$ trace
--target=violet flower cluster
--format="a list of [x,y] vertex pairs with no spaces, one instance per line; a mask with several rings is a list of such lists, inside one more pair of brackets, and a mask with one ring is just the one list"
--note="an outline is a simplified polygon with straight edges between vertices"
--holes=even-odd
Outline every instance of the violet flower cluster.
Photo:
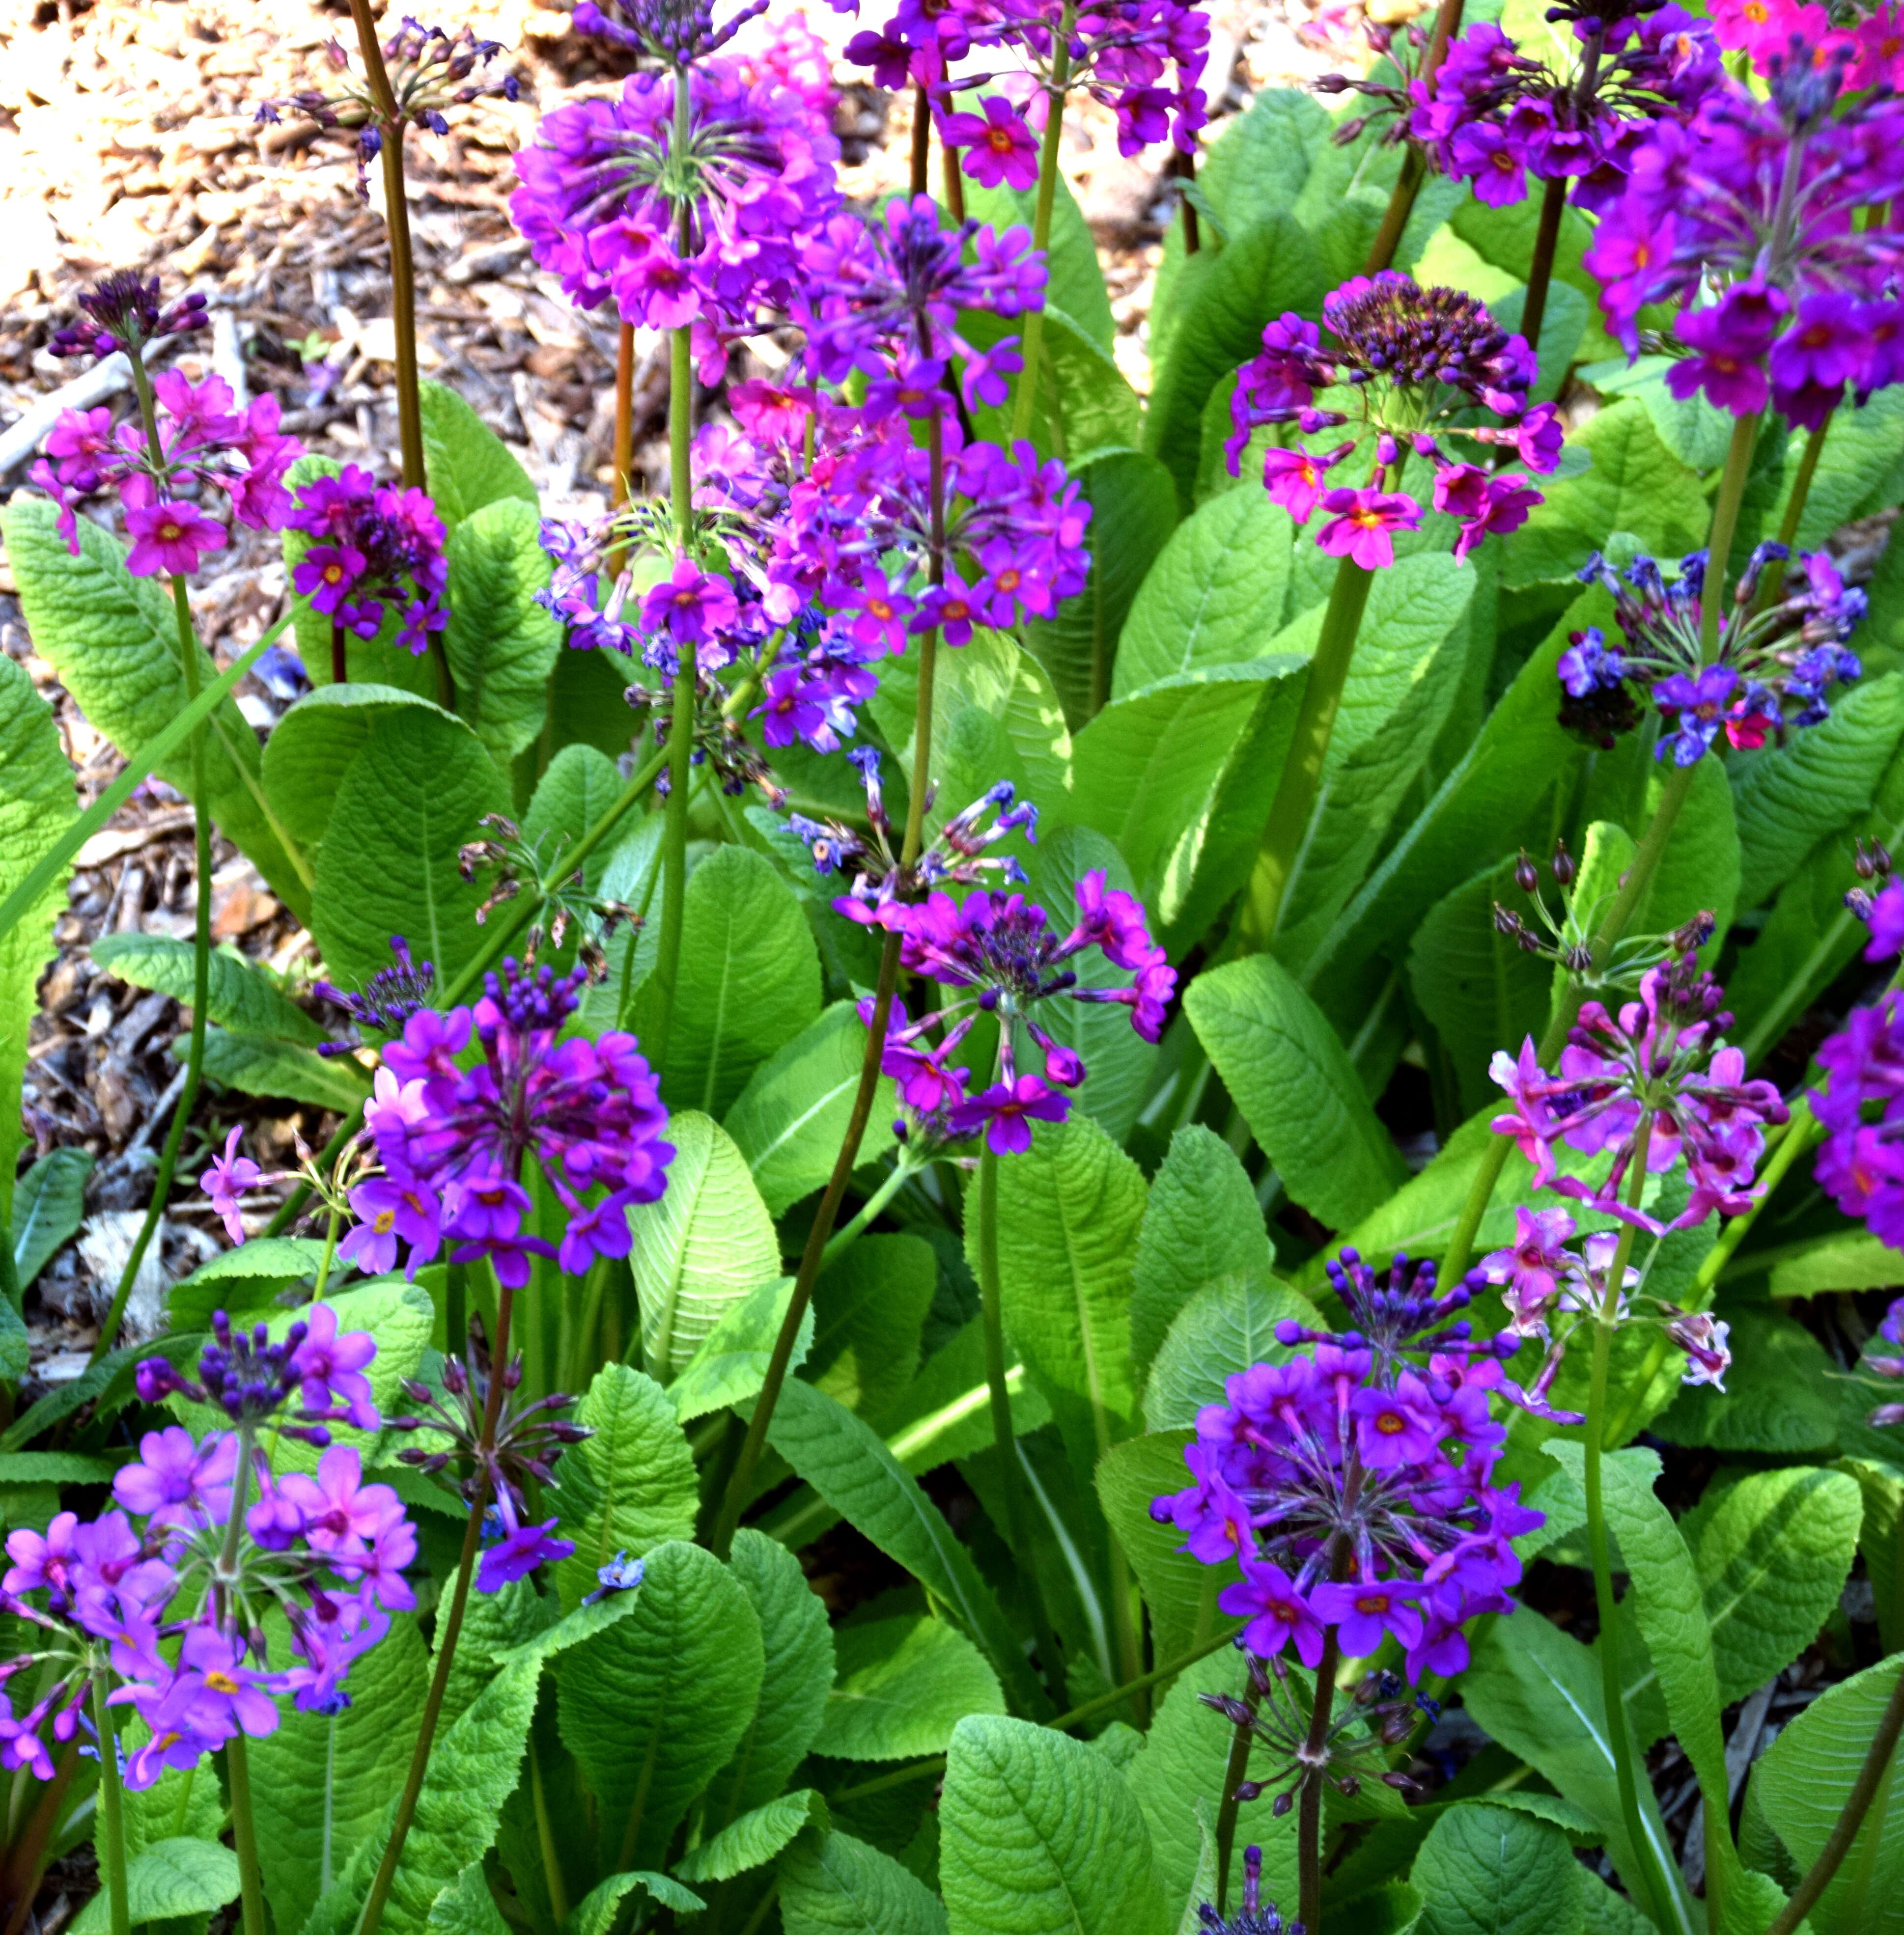
[[623,321],[662,329],[692,325],[702,379],[716,381],[725,368],[727,337],[751,332],[763,308],[785,308],[799,279],[802,237],[815,233],[838,206],[836,141],[819,128],[799,93],[746,79],[731,58],[717,56],[681,72],[689,104],[687,139],[676,147],[676,76],[645,72],[628,77],[618,98],[569,101],[543,118],[534,143],[515,157],[521,184],[511,199],[511,214],[539,264],[557,275],[573,301],[589,308],[612,298]]
[[1762,72],[1787,53],[1794,34],[1824,55],[1845,62],[1845,87],[1857,93],[1904,82],[1904,11],[1895,0],[1884,0],[1868,9],[1829,9],[1816,0],[1716,0],[1711,9],[1715,36],[1723,49],[1742,50]]
[[292,588],[337,628],[366,639],[376,637],[383,622],[386,603],[394,605],[400,619],[394,644],[419,656],[447,623],[446,533],[431,498],[422,490],[377,485],[368,471],[350,464],[336,475],[313,478],[302,485],[287,524],[313,539],[292,567]]
[[1319,1665],[1331,1628],[1347,1656],[1368,1656],[1392,1638],[1402,1648],[1410,1679],[1461,1671],[1469,1658],[1463,1623],[1482,1611],[1510,1612],[1522,1568],[1511,1541],[1543,1523],[1542,1514],[1519,1505],[1518,1484],[1497,1486],[1491,1477],[1507,1432],[1490,1414],[1489,1397],[1503,1383],[1496,1342],[1475,1342],[1455,1313],[1469,1301],[1465,1289],[1437,1297],[1431,1267],[1398,1258],[1385,1282],[1348,1250],[1330,1273],[1355,1329],[1334,1336],[1284,1324],[1278,1341],[1312,1347],[1280,1365],[1258,1364],[1228,1379],[1226,1403],[1202,1408],[1185,1458],[1195,1483],[1153,1502],[1151,1515],[1186,1535],[1183,1550],[1208,1565],[1238,1560],[1244,1577],[1219,1594],[1221,1610],[1247,1619],[1241,1642],[1253,1653],[1271,1656],[1292,1647],[1305,1666]]
[[1609,328],[1636,354],[1640,309],[1650,303],[1680,304],[1675,333],[1690,355],[1668,372],[1668,387],[1681,398],[1700,390],[1715,407],[1743,417],[1772,406],[1796,426],[1816,430],[1850,388],[1859,401],[1904,375],[1904,311],[1895,280],[1904,262],[1904,235],[1885,213],[1904,189],[1904,102],[1881,91],[1853,100],[1840,98],[1842,59],[1815,62],[1801,43],[1776,61],[1767,101],[1727,84],[1710,92],[1688,125],[1661,121],[1631,153],[1624,192],[1605,209],[1585,263],[1600,282]]
[[1860,660],[1845,644],[1867,610],[1865,592],[1846,585],[1834,560],[1825,552],[1800,553],[1768,599],[1760,599],[1766,568],[1785,566],[1790,553],[1784,545],[1766,542],[1754,548],[1720,620],[1718,659],[1703,663],[1701,634],[1708,557],[1703,549],[1682,560],[1679,578],[1668,582],[1652,558],[1640,555],[1619,575],[1596,552],[1578,574],[1582,582],[1601,584],[1614,598],[1623,644],[1611,647],[1597,626],[1573,633],[1556,668],[1564,694],[1560,723],[1607,749],[1641,717],[1634,687],[1649,695],[1666,728],[1654,747],[1655,756],[1683,766],[1696,763],[1722,731],[1732,747],[1757,749],[1776,731],[1817,724],[1828,716],[1827,690],[1860,676]]
[[[135,419],[115,424],[110,405],[63,411],[50,433],[30,477],[59,506],[58,527],[73,555],[79,554],[77,511],[86,500],[110,490],[117,491],[132,542],[126,565],[135,575],[190,575],[209,553],[223,548],[229,541],[228,521],[256,530],[280,530],[292,515],[292,500],[283,480],[302,451],[296,438],[280,433],[278,400],[267,391],[238,410],[230,385],[215,375],[194,385],[180,370],[168,369],[153,379],[159,448],[151,449],[142,424]],[[101,310],[131,340],[143,340],[144,322],[128,328],[124,309]],[[107,323],[91,331],[90,346],[116,340]],[[224,494],[223,514],[216,512],[214,491]],[[138,300],[144,309],[152,307],[143,289]]]
[[[1063,111],[1055,65],[1059,11],[1038,0],[955,0],[941,6],[904,1],[879,31],[862,31],[848,44],[847,58],[871,69],[875,85],[888,89],[922,86],[932,101],[944,140],[963,150],[965,170],[981,183],[1029,189],[1038,176],[1038,137],[1054,107]],[[1086,0],[1071,19],[1062,92],[1083,92],[1114,113],[1120,152],[1129,156],[1165,138],[1188,154],[1207,116],[1199,85],[1210,37],[1207,16],[1180,0]],[[993,88],[975,113],[950,111],[958,93]],[[973,55],[984,61],[1008,56],[1011,67],[952,71]],[[858,14],[858,0],[831,0],[838,11]]]
[[[411,1274],[449,1242],[454,1261],[488,1257],[503,1284],[517,1288],[527,1281],[533,1254],[555,1257],[564,1272],[582,1273],[597,1257],[625,1257],[630,1246],[627,1209],[661,1196],[674,1149],[660,1138],[666,1120],[656,1081],[632,1035],[613,1031],[596,1039],[558,1037],[579,1002],[586,971],[557,977],[546,965],[533,971],[507,958],[473,1007],[417,1010],[385,1050],[365,1124],[385,1173],[354,1188],[349,1201],[359,1220],[339,1245],[338,1254],[373,1274],[392,1269],[405,1248]],[[533,1205],[521,1173],[531,1156],[566,1213],[566,1228],[558,1248],[525,1229]],[[473,1043],[481,1058],[465,1068],[458,1060]]]
[[1410,134],[1431,149],[1442,171],[1452,179],[1472,181],[1476,201],[1494,207],[1524,201],[1528,179],[1577,181],[1573,200],[1591,212],[1604,209],[1623,192],[1632,155],[1662,121],[1683,125],[1721,77],[1720,52],[1709,24],[1673,4],[1655,11],[1555,9],[1569,21],[1579,50],[1572,71],[1563,74],[1526,53],[1492,23],[1473,26],[1450,44],[1431,86],[1413,81]]
[[[275,1342],[264,1329],[235,1333],[220,1312],[192,1381],[156,1358],[138,1366],[139,1393],[147,1402],[180,1394],[221,1409],[236,1428],[198,1437],[177,1423],[144,1434],[137,1458],[114,1474],[113,1507],[92,1522],[62,1511],[43,1534],[22,1527],[9,1534],[0,1607],[38,1632],[41,1644],[0,1665],[0,1766],[53,1777],[50,1749],[88,1725],[83,1704],[95,1677],[110,1685],[109,1704],[133,1707],[149,1730],[125,1768],[128,1786],[145,1789],[168,1769],[189,1769],[236,1736],[274,1731],[285,1696],[306,1710],[334,1714],[349,1704],[344,1684],[352,1663],[388,1632],[390,1614],[415,1604],[403,1570],[416,1556],[416,1535],[394,1490],[364,1482],[356,1449],[328,1444],[311,1472],[277,1472],[259,1441],[268,1420],[281,1437],[325,1444],[328,1420],[375,1429],[379,1421],[364,1371],[376,1348],[365,1333],[338,1333],[335,1311],[319,1304]],[[264,1615],[274,1607],[289,1621],[292,1665],[273,1670],[264,1653]],[[38,1667],[51,1683],[34,1704],[16,1715],[5,1682]]]
[[143,278],[134,271],[110,271],[76,296],[83,319],[55,330],[47,346],[56,358],[68,358],[89,355],[101,360],[116,353],[134,353],[147,343],[169,335],[191,334],[207,325],[207,299],[201,292],[190,291],[174,304],[165,304],[158,277]]
[[[1824,1087],[1809,1092],[1812,1114],[1827,1134],[1816,1164],[1815,1178],[1844,1214],[1866,1221],[1873,1234],[1890,1247],[1904,1250],[1904,995],[1892,988],[1872,1005],[1852,1009],[1844,1029],[1829,1037],[1815,1052],[1826,1077]],[[1892,958],[1904,947],[1904,880],[1892,877],[1872,896],[1854,889],[1847,902],[1871,930],[1863,958],[1872,963]]]
[[[1712,1212],[1741,1214],[1756,1198],[1754,1169],[1763,1147],[1766,1125],[1785,1122],[1788,1112],[1773,1083],[1746,1079],[1743,1052],[1721,1039],[1730,1017],[1719,1010],[1723,992],[1691,952],[1656,965],[1641,980],[1639,1000],[1624,1004],[1615,1016],[1595,1000],[1582,1004],[1555,1076],[1540,1067],[1531,1037],[1515,1058],[1497,1052],[1489,1072],[1513,1106],[1491,1122],[1495,1133],[1510,1135],[1535,1170],[1534,1182],[1654,1234],[1698,1224]],[[1634,1161],[1642,1159],[1651,1175],[1671,1171],[1683,1158],[1691,1191],[1685,1208],[1668,1224],[1621,1199]],[[1610,1169],[1597,1185],[1557,1170],[1554,1148],[1560,1143],[1588,1157],[1611,1153]]]
[[[1371,570],[1393,564],[1395,533],[1418,528],[1426,506],[1400,485],[1411,457],[1431,463],[1433,506],[1461,521],[1455,554],[1463,558],[1486,536],[1516,530],[1542,498],[1521,474],[1495,472],[1452,454],[1443,439],[1461,438],[1483,447],[1510,447],[1531,470],[1550,472],[1558,464],[1563,436],[1553,405],[1527,403],[1537,364],[1524,340],[1499,328],[1476,297],[1442,286],[1423,289],[1397,270],[1346,282],[1324,301],[1322,321],[1333,341],[1325,346],[1316,325],[1289,312],[1263,331],[1263,352],[1241,369],[1230,403],[1233,430],[1225,446],[1232,475],[1254,430],[1264,424],[1293,424],[1304,439],[1349,428],[1346,439],[1318,453],[1302,443],[1271,448],[1264,457],[1264,487],[1300,525],[1322,510],[1318,547]],[[1369,467],[1365,485],[1331,484],[1328,474],[1358,453]],[[1458,420],[1478,409],[1500,421],[1476,424]]]

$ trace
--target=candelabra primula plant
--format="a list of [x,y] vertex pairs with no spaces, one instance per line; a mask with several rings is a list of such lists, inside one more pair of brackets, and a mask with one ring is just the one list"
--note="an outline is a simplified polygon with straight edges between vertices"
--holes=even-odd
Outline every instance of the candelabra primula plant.
[[[781,4],[583,3],[571,59],[544,64],[352,4],[351,78],[298,105],[382,170],[395,358],[342,464],[298,451],[272,366],[211,367],[202,325],[230,292],[110,273],[46,325],[86,382],[3,516],[18,649],[0,657],[0,1929],[99,1889],[78,1935],[222,1915],[250,1935],[433,1930],[988,1932],[1045,1925],[1232,1935],[1488,1924],[1495,1934],[1864,1935],[1904,1695],[1890,1577],[1902,1335],[1881,1259],[1904,1242],[1904,934],[1895,561],[1897,128],[1883,22],[1785,7],[1777,38],[1667,7],[1392,28],[1351,115],[1201,71],[1208,22],[1178,4],[906,7],[826,38]],[[546,481],[419,359],[403,146],[512,91],[525,95],[512,210],[541,293],[604,324],[600,448]],[[1182,198],[1150,301],[1144,397],[1063,170],[1094,120]],[[179,1079],[128,1082],[166,1121],[95,1134],[74,1028],[28,1029],[56,925],[90,954],[46,985],[94,1040],[178,1033]],[[188,801],[195,852],[184,880],[104,832],[141,780]],[[905,89],[906,192],[867,204],[856,143],[878,89]],[[240,862],[283,911],[222,947]],[[1797,1662],[1806,1707],[1721,1726]],[[156,877],[194,905],[187,938],[144,904]]]

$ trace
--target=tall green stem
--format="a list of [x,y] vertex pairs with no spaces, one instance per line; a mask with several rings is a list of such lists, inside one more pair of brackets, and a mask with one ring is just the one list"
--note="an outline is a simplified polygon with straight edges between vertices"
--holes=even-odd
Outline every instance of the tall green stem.
[[[1007,1538],[1017,1559],[1029,1600],[1043,1676],[1056,1703],[1062,1701],[1065,1683],[1063,1668],[1038,1577],[1007,1381],[998,1221],[998,1159],[987,1139],[981,1146],[975,1186],[979,1284],[989,1405],[1005,1514]],[[1135,1677],[1127,1661],[1122,1662],[1126,1678]],[[1011,1025],[1009,1018],[1000,1017],[1001,1030]]]
[[[1391,267],[1427,171],[1425,154],[1419,143],[1411,141],[1406,145],[1401,171],[1364,267],[1364,274],[1372,276]],[[1416,77],[1430,90],[1452,34],[1460,27],[1464,0],[1441,0]]]
[[94,1674],[90,1688],[99,1759],[98,1815],[101,1827],[98,1851],[108,1898],[111,1935],[129,1935],[129,1907],[122,1786],[116,1736],[104,1670]]
[[1316,799],[1328,746],[1374,575],[1345,556],[1340,560],[1254,871],[1247,889],[1238,932],[1243,952],[1266,952],[1274,943],[1282,907]]
[[916,1170],[902,1156],[848,1224],[839,1227],[828,1240],[823,1256],[823,1266],[830,1267],[884,1211]]
[[[1590,979],[1603,971],[1650,886],[1697,770],[1697,765],[1670,768],[1655,813],[1621,886],[1591,942]],[[1722,561],[1729,553],[1750,470],[1759,421],[1756,415],[1739,418],[1735,427],[1714,508],[1709,542],[1708,591],[1702,602],[1702,663],[1712,664],[1718,656],[1718,626],[1724,581]],[[1449,1284],[1456,1283],[1467,1269],[1479,1229],[1513,1145],[1506,1137],[1494,1137],[1483,1152],[1443,1259],[1440,1278]],[[1563,1048],[1579,1004],[1580,986],[1570,985],[1550,1019],[1537,1053],[1543,1066],[1549,1065]]]
[[[113,1349],[139,1269],[163,1218],[180,1152],[200,1085],[206,1036],[211,917],[212,832],[206,776],[204,726],[194,731],[189,742],[194,814],[197,898],[195,913],[193,1003],[184,1076],[162,1152],[147,1209],[95,1341],[89,1363],[96,1364]],[[198,698],[201,681],[200,658],[185,580],[175,574],[171,580],[176,635],[187,704]],[[137,343],[130,358],[148,451],[161,450],[153,394]]]
[[[875,1099],[899,967],[900,935],[889,932],[882,946],[872,1019],[851,1113],[829,1181],[804,1246],[789,1307],[775,1341],[766,1377],[709,1538],[711,1550],[724,1559],[731,1546],[784,1384],[801,1323],[826,1257],[827,1245],[851,1179]],[[908,813],[900,854],[900,873],[909,874],[922,849],[926,798],[930,789],[938,631],[934,628],[921,636]],[[944,481],[941,418],[935,412],[926,423],[931,528],[928,575],[933,585],[943,584],[945,569]]]
[[503,1393],[503,1374],[509,1361],[513,1293],[507,1285],[499,1285],[497,1327],[476,1461],[476,1491],[466,1529],[448,1617],[437,1638],[434,1668],[420,1722],[419,1731],[390,1834],[357,1927],[356,1935],[375,1935],[384,1911],[424,1782],[467,1604],[480,1538],[481,1526],[490,1498],[488,1453],[493,1450]]
[[[244,1734],[239,1731],[225,1743],[225,1752],[231,1800],[234,1849],[240,1869],[243,1935],[266,1935],[266,1924]],[[238,1577],[246,1511],[255,1456],[252,1426],[242,1421],[239,1426],[231,1503],[219,1556],[213,1574],[214,1610],[221,1629],[231,1624],[228,1590]]]
[[[1047,118],[1043,134],[1032,233],[1032,247],[1043,256],[1048,250],[1059,168],[1061,137],[1070,75],[1070,43],[1076,17],[1076,0],[1063,0],[1059,23],[1053,37],[1050,76],[1046,88]],[[1022,350],[1024,367],[1019,379],[1011,430],[1014,442],[1031,436],[1041,362],[1044,313],[1042,304],[1026,313],[1023,324]]]

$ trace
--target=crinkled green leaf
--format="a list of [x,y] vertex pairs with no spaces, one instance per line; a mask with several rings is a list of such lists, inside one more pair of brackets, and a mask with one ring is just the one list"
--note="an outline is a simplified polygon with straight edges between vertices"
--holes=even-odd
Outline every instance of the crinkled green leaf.
[[633,1241],[630,1262],[640,1299],[644,1363],[664,1384],[686,1366],[719,1320],[752,1292],[779,1276],[781,1259],[771,1219],[749,1176],[745,1161],[724,1130],[701,1112],[690,1111],[671,1115],[666,1134],[675,1151],[662,1197],[628,1211]]
[[611,1363],[598,1371],[574,1417],[595,1435],[566,1451],[558,1469],[555,1504],[559,1509],[564,1536],[573,1541],[576,1550],[555,1568],[555,1580],[566,1610],[596,1588],[597,1571],[623,1551],[637,1557],[666,1541],[692,1538],[698,1501],[698,1480],[692,1456],[668,1395],[653,1379],[625,1366]]
[[[130,1919],[134,1924],[213,1912],[237,1897],[240,1888],[239,1864],[236,1854],[215,1841],[181,1837],[159,1841],[127,1863],[126,1888]],[[110,1901],[103,1887],[86,1905],[71,1925],[77,1935],[104,1935],[110,1926]]]
[[946,1912],[935,1896],[891,1855],[836,1829],[827,1835],[802,1835],[781,1857],[778,1865],[780,1909],[786,1935],[946,1935]]
[[1670,1443],[1775,1455],[1827,1450],[1836,1444],[1839,1424],[1834,1366],[1815,1337],[1794,1318],[1777,1312],[1745,1307],[1731,1315],[1730,1340],[1733,1360],[1725,1376],[1724,1390],[1709,1385],[1687,1387],[1651,1427]]
[[941,1877],[953,1935],[1083,1935],[1083,1931],[1118,1930],[1120,1935],[1160,1935],[1168,1920],[1151,1870],[1149,1834],[1143,1817],[1120,1776],[1086,1744],[1019,1720],[976,1716],[961,1722],[952,1739],[941,1807]]
[[[153,578],[134,578],[125,569],[124,550],[104,528],[83,518],[77,523],[78,556],[72,556],[56,527],[56,507],[38,493],[18,493],[0,520],[23,611],[38,654],[52,665],[89,722],[128,756],[156,736],[189,702],[170,588]],[[258,738],[234,701],[226,699],[213,712],[203,733],[207,803],[221,830],[247,853],[294,915],[304,918],[310,909],[310,879],[304,856],[286,846],[264,804]],[[43,727],[23,738],[17,699],[4,750],[10,776],[16,759],[26,759],[32,798],[53,798]],[[189,747],[182,747],[156,768],[161,779],[190,797],[192,765]],[[213,661],[197,646],[200,685],[216,677]],[[46,847],[35,844],[25,853],[21,875]],[[13,878],[0,874],[0,887],[11,888]]]
[[[213,1026],[207,1030],[203,1061],[204,1076],[222,1087],[250,1094],[286,1098],[346,1113],[355,1111],[364,1100],[368,1089],[361,1066],[349,1058],[325,1058],[310,1048],[296,1043],[234,1033]],[[174,1059],[183,1060],[189,1046],[183,1035],[171,1044]]]
[[1131,1317],[1132,1372],[1141,1384],[1173,1321],[1192,1296],[1214,1278],[1268,1271],[1274,1259],[1253,1184],[1234,1151],[1213,1131],[1195,1123],[1177,1130],[1151,1182],[1134,1263]]
[[360,751],[412,711],[449,723],[455,719],[428,698],[394,685],[353,682],[345,685],[321,685],[292,706],[276,723],[264,751],[263,776],[267,796],[282,824],[309,848],[316,850],[325,838],[345,774]]
[[1580,1935],[1584,1918],[1582,1870],[1562,1834],[1520,1813],[1471,1802],[1452,1809],[1436,1822],[1415,1859],[1410,1877],[1423,1899],[1421,1935]]
[[[776,1215],[827,1182],[851,1116],[861,1073],[868,1032],[851,999],[836,1001],[756,1068],[724,1116],[724,1126],[744,1158],[767,1209]],[[882,1076],[858,1159],[863,1164],[876,1161],[890,1147],[897,1102],[890,1078]]]
[[1405,1178],[1406,1167],[1368,1103],[1339,1037],[1296,980],[1272,957],[1259,954],[1197,976],[1184,998],[1184,1008],[1198,1036],[1292,1199],[1333,1227],[1346,1228],[1383,1203]]
[[675,1873],[682,1880],[700,1885],[724,1881],[772,1861],[805,1828],[811,1825],[824,1834],[830,1828],[830,1818],[825,1802],[816,1790],[805,1789],[776,1798],[748,1812],[688,1852],[675,1864]]
[[1286,1284],[1260,1272],[1218,1279],[1201,1288],[1178,1314],[1158,1352],[1144,1394],[1144,1418],[1152,1433],[1193,1426],[1200,1408],[1225,1402],[1226,1381],[1259,1363],[1284,1363],[1294,1353],[1277,1341],[1277,1324],[1291,1320],[1311,1329],[1322,1327],[1321,1315],[1307,1299]]
[[[22,1292],[30,1287],[47,1263],[77,1230],[84,1217],[84,1188],[95,1164],[91,1152],[70,1145],[54,1149],[32,1164],[19,1179],[11,1209],[15,1280]],[[11,1178],[11,1165],[5,1165],[5,1173]]]
[[685,1913],[697,1913],[707,1906],[703,1897],[666,1874],[651,1870],[624,1872],[611,1876],[596,1886],[572,1911],[563,1926],[563,1935],[609,1935],[622,1902],[638,1888],[642,1891],[641,1899]]
[[506,1935],[508,1927],[485,1877],[483,1862],[477,1861],[464,1867],[455,1882],[440,1893],[430,1908],[426,1926],[433,1935]]
[[423,436],[430,494],[448,532],[453,533],[459,523],[482,507],[502,500],[516,500],[533,506],[538,501],[534,486],[515,456],[455,389],[428,379],[419,385]]
[[441,637],[455,686],[458,709],[500,765],[504,766],[537,737],[546,714],[548,682],[561,646],[561,629],[554,616],[534,599],[549,584],[550,561],[539,544],[540,516],[536,503],[506,497],[476,508],[450,533],[447,545],[449,620]]
[[822,1272],[815,1286],[814,1344],[804,1370],[808,1378],[863,1415],[878,1417],[908,1385],[919,1367],[920,1331],[937,1287],[937,1260],[929,1243],[916,1236],[876,1234],[862,1236]]
[[[775,1340],[790,1303],[794,1279],[780,1277],[729,1304],[679,1374],[670,1382],[667,1393],[679,1420],[684,1424],[716,1410],[741,1404],[762,1389]],[[816,1321],[811,1307],[802,1315],[788,1368],[800,1368],[810,1348]]]
[[750,1600],[730,1571],[704,1548],[675,1540],[651,1550],[641,1586],[618,1597],[628,1607],[625,1618],[565,1654],[557,1672],[561,1738],[579,1764],[600,1810],[603,1853],[616,1867],[663,1859],[675,1827],[726,1760],[748,1723],[761,1685],[764,1664],[760,1626]]
[[[207,1019],[231,1032],[313,1046],[329,1038],[319,1021],[296,1005],[259,964],[224,946],[210,954]],[[134,986],[162,990],[189,1006],[195,989],[194,949],[190,943],[160,934],[127,934],[102,937],[91,948],[95,963]]]
[[970,1713],[1002,1713],[1005,1705],[996,1676],[976,1647],[954,1627],[926,1614],[845,1624],[836,1635],[837,1672],[814,1750],[830,1758],[854,1761],[902,1760],[945,1751],[957,1722]]
[[[612,759],[591,744],[564,744],[539,778],[522,823],[523,835],[544,871],[593,827],[624,790],[624,784]],[[590,892],[599,892],[614,847],[604,845],[591,854],[583,866],[584,885]],[[617,835],[631,825],[624,820]]]

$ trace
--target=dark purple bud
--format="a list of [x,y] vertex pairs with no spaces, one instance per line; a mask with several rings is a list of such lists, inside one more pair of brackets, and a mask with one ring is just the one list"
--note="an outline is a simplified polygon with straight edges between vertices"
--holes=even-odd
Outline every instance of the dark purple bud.
[[1552,871],[1557,883],[1564,889],[1570,886],[1577,877],[1578,865],[1563,839],[1556,837],[1552,863]]
[[1515,865],[1513,876],[1517,886],[1523,893],[1531,895],[1537,892],[1539,883],[1538,870],[1523,849],[1520,853]]

